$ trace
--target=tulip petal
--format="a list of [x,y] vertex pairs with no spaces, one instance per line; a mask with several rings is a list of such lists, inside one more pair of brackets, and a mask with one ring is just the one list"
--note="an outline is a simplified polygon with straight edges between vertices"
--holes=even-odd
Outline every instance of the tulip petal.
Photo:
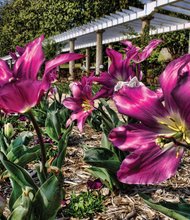
[[190,76],[185,76],[187,77],[182,78],[178,84],[172,92],[172,96],[176,103],[181,116],[190,127],[190,110],[189,112],[190,106]]
[[10,70],[8,65],[5,61],[0,59],[0,87],[7,83],[12,76],[12,74],[11,70]]
[[160,79],[161,89],[162,87],[165,103],[166,108],[171,110],[176,111],[178,108],[176,104],[176,103],[171,95],[172,90],[175,88],[181,75],[182,77],[186,72],[189,76],[190,72],[190,54],[187,54],[169,63],[163,73],[161,74]]
[[144,48],[142,52],[138,54],[138,58],[135,60],[134,58],[135,62],[139,63],[143,61],[149,57],[152,52],[162,41],[163,40],[155,39],[151,41],[150,42],[150,43]]
[[95,81],[101,84],[102,85],[106,86],[108,88],[113,89],[117,82],[117,78],[116,80],[114,76],[109,76],[111,75],[107,72],[102,72],[99,77],[94,77],[94,81]]
[[74,113],[73,112],[70,119],[73,120],[71,121],[77,120],[77,126],[79,130],[82,134],[83,130],[83,128],[86,120],[88,116],[89,116],[91,112],[87,112],[81,111],[80,112]]
[[84,58],[84,55],[80,54],[72,53],[67,53],[65,54],[61,54],[56,57],[53,59],[47,62],[46,62],[45,66],[45,70],[44,75],[45,75],[55,68],[62,64],[67,63],[67,62],[79,59]]
[[147,148],[143,148],[135,151],[125,158],[125,160],[123,161],[117,174],[118,178],[122,183],[131,184],[158,184],[174,175],[176,172],[180,162],[183,154],[183,148],[170,147],[165,149],[161,149],[157,146],[152,145]]
[[112,62],[109,68],[109,74],[117,81],[127,81],[130,75],[131,75],[131,71],[130,62],[135,55],[136,57],[137,52],[136,49],[129,50],[125,59],[123,61],[122,56],[122,54],[112,49],[108,48],[107,47],[106,53],[107,51],[107,54],[110,58]]
[[81,104],[83,103],[79,100],[75,98],[69,97],[71,98],[68,98],[64,99],[63,104],[65,107],[71,110],[76,111],[82,110]]
[[14,76],[15,78],[26,79],[31,79],[35,80],[37,79],[37,75],[43,62],[44,62],[44,56],[42,48],[42,42],[44,38],[43,34],[42,36],[29,43],[26,47],[23,54],[18,58],[14,66],[13,73],[14,71]]
[[25,80],[24,80],[17,82],[13,82],[5,85],[5,86],[0,89],[0,108],[7,113],[23,113],[27,111],[36,105],[41,97],[44,91],[43,89],[43,85],[41,81]]
[[159,132],[159,130],[157,129],[151,129],[141,124],[136,124],[138,125],[132,125],[122,126],[112,129],[112,130],[109,135],[109,140],[112,142],[114,146],[118,147],[120,150],[125,151],[133,151],[137,149],[142,148],[144,145],[145,147],[150,143],[154,143],[156,137]]
[[155,92],[149,89],[145,86],[141,84],[141,85],[137,87],[133,87],[125,86],[113,95],[113,100],[114,100],[118,110],[120,113],[137,119],[141,121],[146,125],[150,127],[155,127],[156,119],[156,117],[164,117],[167,113],[158,96]]

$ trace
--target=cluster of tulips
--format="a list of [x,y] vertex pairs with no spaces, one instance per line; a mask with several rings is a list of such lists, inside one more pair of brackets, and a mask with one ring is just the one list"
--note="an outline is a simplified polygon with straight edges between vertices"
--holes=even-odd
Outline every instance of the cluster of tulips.
[[[88,150],[84,159],[92,165],[94,174],[98,170],[107,174],[116,182],[112,185],[137,184],[158,184],[174,175],[181,161],[185,149],[190,148],[190,98],[190,54],[185,55],[169,63],[159,78],[160,87],[153,91],[142,82],[143,74],[140,65],[162,41],[153,39],[143,50],[133,45],[130,41],[122,41],[126,57],[113,49],[107,48],[106,53],[112,61],[108,71],[102,72],[97,76],[92,73],[88,76],[83,76],[81,80],[70,83],[71,96],[64,99],[59,108],[66,108],[70,110],[70,114],[66,121],[64,132],[60,130],[59,123],[54,123],[57,119],[56,110],[49,116],[55,119],[48,123],[47,133],[58,146],[58,153],[51,164],[47,159],[46,151],[48,147],[44,143],[42,134],[32,110],[38,105],[45,94],[50,90],[57,73],[57,66],[70,61],[84,58],[84,55],[73,53],[61,54],[44,64],[45,59],[42,47],[44,35],[27,44],[24,48],[16,47],[17,53],[11,53],[15,63],[11,70],[5,61],[0,60],[0,108],[3,113],[10,115],[15,113],[27,116],[32,122],[39,140],[39,145],[34,149],[39,149],[40,164],[36,168],[40,184],[36,184],[26,170],[16,160],[11,161],[7,153],[7,149],[1,147],[0,158],[1,162],[7,171],[13,188],[9,204],[11,212],[9,219],[54,219],[60,206],[63,195],[62,187],[63,177],[61,170],[64,160],[68,138],[74,122],[82,133],[85,123],[96,117],[101,116],[100,122],[103,134],[103,147]],[[106,101],[112,99],[117,109],[127,120],[121,121],[117,118],[117,114],[109,107]],[[94,92],[93,85],[99,85],[99,90]],[[104,151],[104,158],[101,156]],[[103,182],[106,177],[102,177]]]

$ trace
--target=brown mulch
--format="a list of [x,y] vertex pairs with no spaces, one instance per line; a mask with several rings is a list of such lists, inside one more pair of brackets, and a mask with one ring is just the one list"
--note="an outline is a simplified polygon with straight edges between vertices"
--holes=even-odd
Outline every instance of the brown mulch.
[[[91,219],[98,220],[170,220],[172,219],[148,207],[137,193],[149,193],[155,201],[159,201],[164,200],[172,202],[178,202],[180,198],[184,198],[188,202],[190,202],[190,180],[189,176],[190,164],[190,156],[186,153],[176,175],[162,184],[150,186],[129,185],[124,193],[117,190],[112,192],[105,186],[101,189],[101,193],[105,196],[104,204],[106,208],[104,212],[95,214]],[[87,190],[86,182],[89,180],[95,179],[87,172],[88,165],[83,160],[84,152],[83,147],[86,146],[96,147],[100,146],[101,136],[101,132],[96,132],[87,125],[86,125],[83,133],[81,134],[76,127],[74,129],[70,139],[64,168],[63,166],[63,171],[65,178],[64,188],[66,192],[66,198],[70,198],[71,192],[79,193]],[[4,197],[9,195],[11,190],[9,182],[0,182],[0,194],[4,195]],[[6,207],[5,213],[6,215],[10,212]],[[59,220],[64,220],[64,217],[59,217]],[[70,219],[76,219],[75,217]]]

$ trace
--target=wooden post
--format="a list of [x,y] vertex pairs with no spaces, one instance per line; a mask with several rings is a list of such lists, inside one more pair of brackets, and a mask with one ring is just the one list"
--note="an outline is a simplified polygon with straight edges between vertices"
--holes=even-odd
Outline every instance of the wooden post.
[[98,30],[96,33],[96,75],[99,75],[100,64],[101,66],[103,61],[102,50],[102,37],[104,30]]
[[[74,66],[75,68],[75,61],[70,61],[69,64],[69,71],[70,77],[69,75],[69,80],[71,80],[71,81],[75,79]],[[70,52],[73,53],[74,52],[75,42],[75,38],[69,40]]]
[[[109,68],[111,64],[111,60],[109,56],[108,58],[108,68]],[[110,44],[109,43],[108,48],[112,49],[112,44]]]
[[86,72],[89,73],[90,71],[90,48],[86,48]]

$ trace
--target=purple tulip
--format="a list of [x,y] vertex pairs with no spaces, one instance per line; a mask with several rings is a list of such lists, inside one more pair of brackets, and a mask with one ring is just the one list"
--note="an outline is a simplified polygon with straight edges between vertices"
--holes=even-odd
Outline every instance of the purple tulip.
[[83,131],[83,127],[85,122],[87,118],[92,112],[94,109],[94,98],[92,94],[92,84],[93,76],[87,77],[84,76],[80,82],[73,82],[70,86],[70,87],[73,97],[66,98],[63,102],[63,105],[67,108],[73,111],[70,118],[67,122],[67,126],[69,126],[70,125],[72,121],[77,120],[77,124],[80,131],[81,132]]
[[131,124],[113,129],[109,136],[109,140],[117,147],[121,150],[131,152],[123,161],[117,174],[119,180],[124,183],[131,184],[154,184],[159,183],[169,178],[175,174],[181,160],[185,148],[189,148],[190,144],[190,75],[190,54],[173,61],[168,65],[160,77],[160,81],[163,97],[161,100],[157,92],[152,91],[142,84],[136,87],[125,86],[114,94],[113,98],[117,107],[119,112],[139,120],[140,124]]
[[38,73],[41,67],[45,60],[42,48],[42,43],[44,36],[42,36],[29,43],[26,47],[21,49],[17,47],[17,50],[21,55],[16,61],[14,65],[13,70],[10,70],[6,62],[0,59],[0,107],[4,112],[9,113],[23,113],[27,111],[33,107],[39,102],[42,95],[50,88],[51,84],[52,77],[52,73],[55,72],[55,68],[61,64],[84,57],[83,55],[73,53],[63,54],[56,57],[52,60],[45,63],[45,70],[42,79],[38,79]]
[[143,61],[149,57],[152,52],[162,41],[163,40],[157,39],[153,39],[155,40],[151,40],[149,44],[141,51],[143,52],[139,52],[140,50],[140,48],[133,45],[132,44],[130,41],[123,41],[122,44],[126,46],[127,46],[126,51],[127,54],[130,51],[136,51],[136,53],[134,57],[133,56],[133,61],[137,63],[139,63]]
[[108,48],[106,50],[107,55],[108,55],[112,62],[109,68],[108,72],[102,72],[100,76],[99,77],[95,77],[95,81],[96,81],[103,85],[99,92],[98,92],[96,96],[97,98],[102,97],[108,97],[113,95],[114,91],[118,91],[124,85],[126,85],[126,81],[128,84],[134,77],[139,80],[143,79],[142,78],[142,72],[139,63],[145,60],[151,54],[152,50],[156,48],[157,45],[161,43],[161,40],[154,40],[150,42],[150,44],[141,52],[139,52],[140,48],[133,46],[131,42],[129,41],[124,41],[123,44],[127,46],[126,53],[126,57],[124,60],[122,54],[112,49]]

